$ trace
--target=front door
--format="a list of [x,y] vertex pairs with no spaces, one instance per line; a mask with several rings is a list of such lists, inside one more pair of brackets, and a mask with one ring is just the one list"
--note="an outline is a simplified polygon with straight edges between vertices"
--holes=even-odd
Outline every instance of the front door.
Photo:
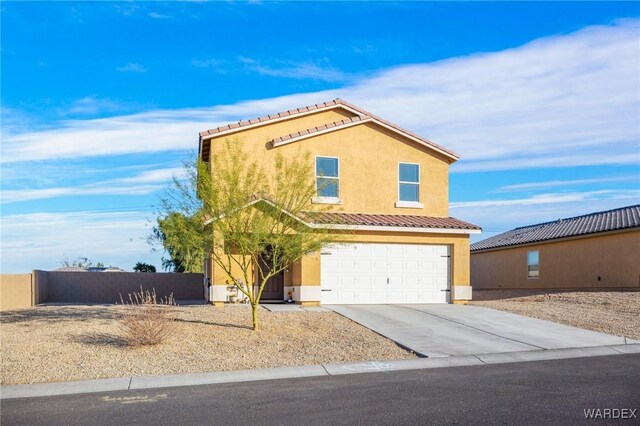
[[281,272],[268,279],[262,294],[261,300],[284,300],[284,272]]
[[[264,288],[261,298],[261,300],[284,300],[284,271],[282,271],[270,278],[269,278]],[[259,261],[260,265],[263,269],[270,269],[273,264],[272,257],[269,249],[263,255]],[[260,282],[260,274],[258,273],[257,281]]]

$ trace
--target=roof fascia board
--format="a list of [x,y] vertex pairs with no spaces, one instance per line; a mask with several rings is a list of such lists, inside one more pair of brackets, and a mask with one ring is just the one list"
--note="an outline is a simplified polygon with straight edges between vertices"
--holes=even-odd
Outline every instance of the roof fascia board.
[[286,116],[275,118],[246,125],[208,135],[202,136],[201,141],[212,139],[221,136],[258,127],[265,125],[279,122],[294,118],[295,117],[300,117],[337,108],[342,108],[359,116],[363,115],[356,110],[343,104],[338,103],[336,104],[323,107],[311,110],[288,115]]
[[374,117],[366,117],[361,120],[316,132],[304,134],[282,142],[274,143],[274,147],[277,147],[309,138],[335,131],[365,123],[372,122],[393,132],[409,139],[421,145],[437,152],[455,161],[456,161],[460,158],[440,149],[417,138],[412,135],[402,131],[379,120]]
[[350,230],[355,231],[370,231],[393,232],[403,232],[426,233],[458,234],[480,234],[482,230],[472,229],[444,228],[428,228],[406,227],[383,226],[361,225],[324,224],[311,224],[310,227],[318,229]]
[[443,155],[456,161],[460,158],[456,155],[454,155],[443,150],[431,144],[426,143],[422,140],[419,139],[412,135],[400,130],[381,121],[374,118],[373,121],[377,124],[394,132],[400,134],[405,137],[433,150]]
[[274,142],[273,145],[275,147],[283,146],[284,145],[302,140],[307,138],[321,135],[350,127],[356,126],[356,125],[372,121],[373,119],[369,117],[357,121],[333,127],[319,131],[298,136],[288,140],[280,142]]
[[634,231],[640,231],[640,226],[626,228],[610,231],[593,232],[585,234],[566,237],[557,238],[517,244],[508,245],[484,249],[470,250],[470,254],[477,253],[481,253],[525,247],[529,247],[544,244],[583,239],[593,237],[610,236],[608,235],[617,234]]

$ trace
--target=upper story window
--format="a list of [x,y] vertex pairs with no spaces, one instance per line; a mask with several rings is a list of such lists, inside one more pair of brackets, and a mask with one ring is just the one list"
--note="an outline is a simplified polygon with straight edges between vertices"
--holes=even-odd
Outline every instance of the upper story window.
[[539,278],[539,251],[531,251],[527,252],[527,268],[528,278]]
[[316,157],[316,182],[317,194],[319,198],[334,199],[339,199],[339,159],[334,157]]
[[419,164],[407,163],[399,163],[399,201],[402,202],[419,203],[420,172],[420,168]]

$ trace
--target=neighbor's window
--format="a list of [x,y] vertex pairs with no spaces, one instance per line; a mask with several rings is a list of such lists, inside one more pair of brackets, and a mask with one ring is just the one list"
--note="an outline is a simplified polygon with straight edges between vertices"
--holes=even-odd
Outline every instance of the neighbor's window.
[[528,276],[528,278],[539,278],[539,251],[529,251],[527,254]]
[[338,198],[339,196],[339,162],[338,158],[330,157],[316,157],[316,181],[317,193],[319,197]]
[[415,202],[419,202],[419,179],[420,171],[419,164],[403,163],[399,163],[399,201]]

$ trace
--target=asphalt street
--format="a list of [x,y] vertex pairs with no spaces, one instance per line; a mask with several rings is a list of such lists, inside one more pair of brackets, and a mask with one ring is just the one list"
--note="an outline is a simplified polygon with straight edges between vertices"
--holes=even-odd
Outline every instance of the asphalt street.
[[627,424],[640,423],[640,354],[625,355],[420,370],[416,370],[237,383],[75,395],[2,400],[0,418],[2,425],[190,425],[209,424],[232,425],[260,424],[297,425],[370,424],[581,424],[594,421],[585,419],[585,409],[615,409],[611,415],[634,414]]

